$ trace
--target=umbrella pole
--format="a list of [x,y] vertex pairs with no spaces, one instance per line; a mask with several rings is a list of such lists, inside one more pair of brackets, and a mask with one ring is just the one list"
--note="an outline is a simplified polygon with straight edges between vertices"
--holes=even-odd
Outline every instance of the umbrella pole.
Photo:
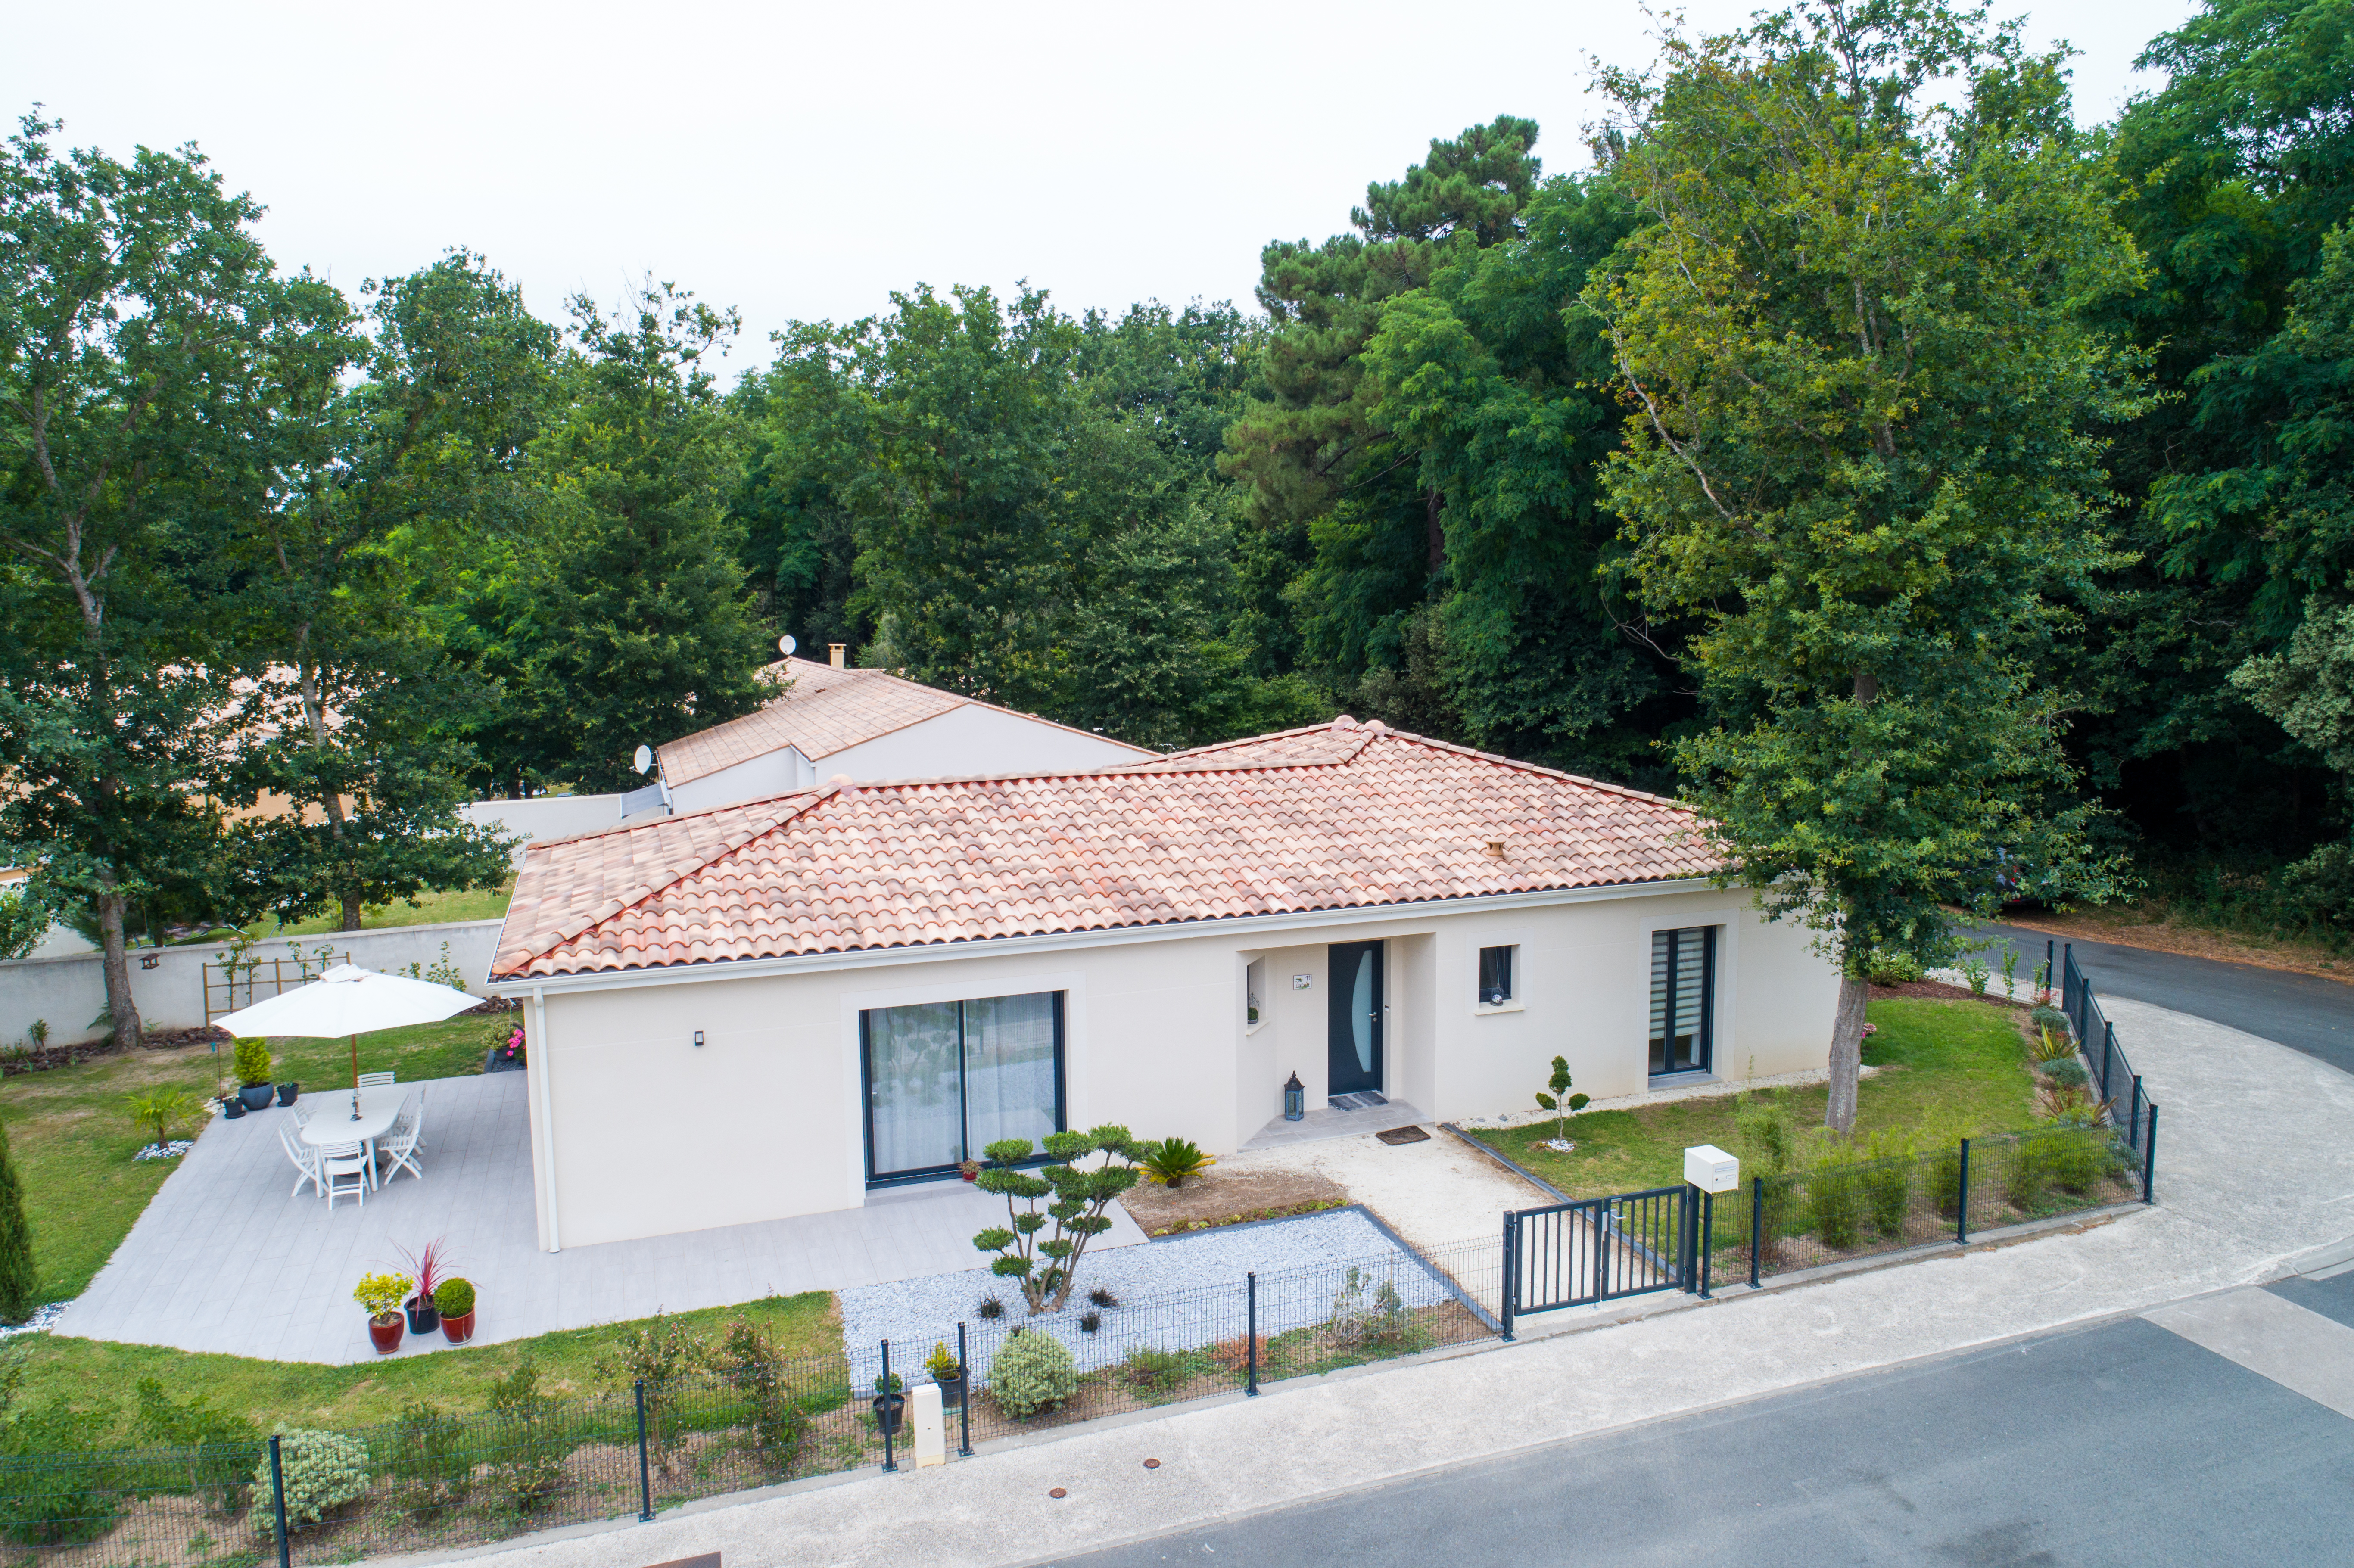
[[354,1081],[351,1119],[356,1121],[362,1119],[359,1102],[358,1066],[356,1053],[356,1033],[350,1036]]

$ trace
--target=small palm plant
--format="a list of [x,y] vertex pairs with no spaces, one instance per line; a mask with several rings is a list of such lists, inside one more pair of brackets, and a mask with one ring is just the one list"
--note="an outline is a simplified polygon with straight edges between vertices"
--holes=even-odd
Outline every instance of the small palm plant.
[[153,1143],[158,1147],[167,1147],[174,1139],[175,1134],[187,1125],[196,1113],[196,1101],[185,1089],[165,1086],[132,1097],[129,1109],[134,1123],[154,1133]]
[[1195,1176],[1216,1161],[1190,1140],[1172,1137],[1162,1140],[1144,1142],[1139,1146],[1136,1162],[1149,1180],[1173,1190],[1179,1188],[1186,1179]]
[[1581,1110],[1591,1102],[1590,1097],[1583,1093],[1569,1094],[1573,1080],[1564,1057],[1556,1054],[1552,1063],[1553,1070],[1547,1085],[1548,1092],[1539,1092],[1535,1097],[1540,1108],[1556,1114],[1556,1138],[1547,1145],[1558,1151],[1566,1152],[1575,1146],[1566,1138],[1566,1117]]

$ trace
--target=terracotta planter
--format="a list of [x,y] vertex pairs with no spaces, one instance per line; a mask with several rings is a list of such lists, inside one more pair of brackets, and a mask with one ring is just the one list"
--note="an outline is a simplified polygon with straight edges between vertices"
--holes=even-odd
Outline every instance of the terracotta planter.
[[441,1317],[440,1330],[451,1344],[464,1344],[470,1340],[474,1330],[475,1308],[470,1308],[466,1313],[456,1317]]
[[399,1349],[406,1326],[399,1315],[395,1314],[384,1319],[370,1318],[368,1324],[368,1330],[374,1349],[380,1354],[392,1354]]

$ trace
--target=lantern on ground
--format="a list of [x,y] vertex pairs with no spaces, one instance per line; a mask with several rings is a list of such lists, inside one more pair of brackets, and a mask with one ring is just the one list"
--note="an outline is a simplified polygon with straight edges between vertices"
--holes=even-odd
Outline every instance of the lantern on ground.
[[1305,1089],[1295,1070],[1290,1075],[1284,1088],[1284,1119],[1290,1121],[1303,1120],[1305,1113]]

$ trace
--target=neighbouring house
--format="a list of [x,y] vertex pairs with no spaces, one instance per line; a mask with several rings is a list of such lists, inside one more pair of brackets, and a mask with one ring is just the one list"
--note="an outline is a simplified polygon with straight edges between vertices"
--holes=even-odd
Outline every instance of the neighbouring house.
[[991,1140],[1111,1122],[1230,1152],[1281,1114],[1283,1084],[1296,1071],[1311,1102],[1378,1093],[1438,1119],[1530,1109],[1555,1054],[1568,1057],[1579,1089],[1606,1097],[1681,1075],[1744,1078],[1820,1065],[1839,983],[1803,930],[1763,920],[1745,894],[1712,887],[1691,810],[1666,800],[1341,718],[1326,726],[1242,740],[1101,772],[824,785],[530,849],[489,975],[491,990],[525,998],[540,1241],[548,1249],[859,1206],[881,1188],[946,1179]]
[[655,783],[625,798],[624,815],[661,803],[676,815],[812,788],[820,778],[844,775],[857,780],[1087,771],[1152,758],[1155,752],[901,678],[883,670],[845,667],[839,644],[829,664],[789,656],[764,669],[764,677],[787,688],[755,712],[654,747]]

